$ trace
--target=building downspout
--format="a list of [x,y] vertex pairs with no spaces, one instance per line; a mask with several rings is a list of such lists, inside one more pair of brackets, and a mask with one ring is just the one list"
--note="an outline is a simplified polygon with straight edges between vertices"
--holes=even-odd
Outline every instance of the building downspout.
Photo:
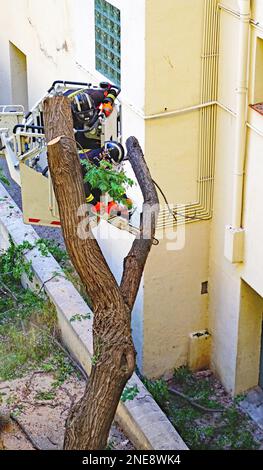
[[243,194],[244,170],[246,147],[246,141],[247,129],[246,125],[247,117],[248,77],[249,49],[250,13],[251,4],[250,0],[238,0],[240,13],[239,36],[239,57],[237,75],[237,108],[235,138],[235,153],[233,183],[233,201],[231,225],[226,227],[225,248],[225,255],[232,263],[243,262],[244,229],[242,227],[242,208]]

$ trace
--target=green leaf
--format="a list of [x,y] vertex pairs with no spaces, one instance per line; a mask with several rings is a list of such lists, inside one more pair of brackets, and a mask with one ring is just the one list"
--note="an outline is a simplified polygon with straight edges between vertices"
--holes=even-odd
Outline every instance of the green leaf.
[[93,189],[99,189],[103,193],[108,193],[115,201],[123,203],[123,196],[126,192],[126,188],[130,187],[134,185],[134,181],[126,176],[124,171],[118,171],[114,168],[112,164],[106,161],[102,160],[98,167],[86,160],[81,162],[84,167],[86,171],[84,178],[84,182],[89,183]]
[[139,389],[138,389],[137,385],[135,386],[126,386],[121,396],[121,401],[125,402],[125,401],[129,400],[133,400],[139,393]]
[[86,320],[86,319],[90,319],[91,318],[91,314],[89,312],[86,314],[76,314],[72,316],[71,315],[70,322]]
[[3,171],[0,167],[0,182],[4,183],[5,185],[10,186],[10,182],[9,181],[5,176],[3,173]]

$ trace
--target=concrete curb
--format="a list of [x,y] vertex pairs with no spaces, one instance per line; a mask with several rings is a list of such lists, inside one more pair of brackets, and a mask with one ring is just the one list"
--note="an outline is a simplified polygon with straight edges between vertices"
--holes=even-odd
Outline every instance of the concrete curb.
[[[91,360],[93,352],[92,337],[92,318],[81,321],[69,322],[72,315],[92,313],[85,302],[71,282],[67,280],[59,265],[51,255],[47,257],[42,256],[36,247],[25,254],[26,259],[31,261],[35,279],[34,283],[45,287],[45,292],[56,307],[63,340],[68,348],[87,372],[89,375],[91,368]],[[133,374],[129,382],[129,386],[137,386],[139,393],[132,401],[120,402],[116,414],[116,420],[137,449],[146,450],[188,450],[187,446],[154,400],[137,375]],[[9,237],[13,240],[15,244],[20,244],[26,240],[33,244],[39,237],[31,226],[24,224],[21,212],[0,182],[0,249],[6,249],[9,245]],[[29,284],[28,279],[22,279],[23,284]]]

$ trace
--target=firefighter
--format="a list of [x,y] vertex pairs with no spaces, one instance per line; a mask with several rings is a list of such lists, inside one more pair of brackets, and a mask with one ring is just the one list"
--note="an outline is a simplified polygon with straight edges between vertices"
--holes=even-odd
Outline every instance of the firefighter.
[[73,123],[75,131],[75,137],[78,143],[84,148],[95,149],[100,147],[100,117],[103,116],[109,117],[113,109],[114,103],[116,98],[120,92],[119,88],[107,82],[102,82],[99,88],[88,88],[73,90],[68,90],[64,93],[71,101],[71,106],[73,119]]
[[[124,155],[124,148],[120,143],[113,141],[107,141],[103,148],[88,150],[83,149],[78,152],[81,161],[86,160],[99,167],[101,161],[109,161],[112,165],[117,166],[123,161]],[[95,212],[103,212],[104,209],[110,216],[116,215],[129,218],[132,207],[132,200],[125,194],[122,195],[125,200],[125,206],[119,205],[115,200],[108,203],[106,208],[101,201],[102,192],[96,188],[92,188],[90,184],[87,181],[84,185],[86,197],[86,202],[94,207]],[[86,173],[84,165],[82,165],[83,178]]]
[[[119,165],[122,161],[124,157],[124,149],[120,143],[113,141],[105,142],[104,147],[101,147],[100,133],[98,127],[100,122],[99,118],[102,114],[108,117],[113,110],[114,102],[120,91],[119,88],[106,82],[102,82],[99,88],[89,88],[74,90],[68,90],[65,94],[71,101],[71,105],[74,129],[75,129],[75,138],[80,147],[79,154],[81,160],[87,159],[98,167],[102,159],[107,160],[114,165]],[[89,183],[85,183],[86,201],[94,207],[95,211],[100,212],[105,208],[100,201],[102,193],[99,189],[93,188]],[[128,209],[132,207],[132,202],[124,193],[123,197],[128,201],[124,208],[112,200],[105,209],[110,216],[115,214],[127,217],[129,214]],[[83,176],[85,176],[85,167],[82,165]]]

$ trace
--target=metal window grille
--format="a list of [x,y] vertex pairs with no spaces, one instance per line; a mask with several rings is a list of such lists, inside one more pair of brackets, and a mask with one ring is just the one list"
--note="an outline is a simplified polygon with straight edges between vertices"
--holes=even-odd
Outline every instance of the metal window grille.
[[95,0],[95,43],[96,65],[96,69],[113,82],[118,85],[120,85],[121,75],[120,76],[121,58],[121,41],[120,18],[120,10],[104,0]]

